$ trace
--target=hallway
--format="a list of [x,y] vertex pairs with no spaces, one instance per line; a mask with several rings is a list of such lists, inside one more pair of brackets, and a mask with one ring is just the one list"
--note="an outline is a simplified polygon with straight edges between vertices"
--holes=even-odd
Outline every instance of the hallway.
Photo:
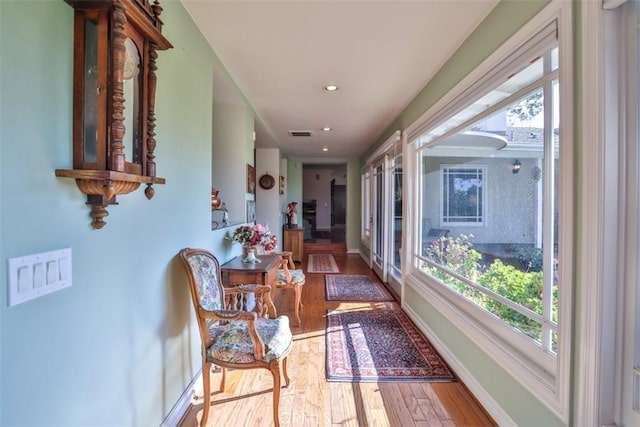
[[[325,368],[325,340],[326,310],[341,308],[398,308],[397,302],[373,303],[329,302],[325,300],[324,275],[308,273],[302,296],[303,306],[301,327],[293,326],[294,348],[289,358],[288,371],[292,381],[291,386],[282,389],[280,408],[281,426],[470,426],[490,426],[495,425],[461,382],[428,383],[424,382],[394,382],[370,383],[327,382]],[[241,427],[272,426],[272,378],[267,370],[231,371],[227,373],[227,388],[225,392],[219,392],[221,373],[216,371],[211,377],[213,394],[208,426]],[[341,274],[370,274],[368,267],[358,255],[334,255]],[[181,427],[196,426],[202,409],[201,385],[196,385],[196,398],[180,424]],[[292,292],[278,292],[275,303],[279,314],[292,315],[286,308],[292,305]]]
[[305,243],[345,243],[345,224],[336,224],[331,227],[331,230],[313,230],[308,233],[305,231],[306,236],[304,240]]

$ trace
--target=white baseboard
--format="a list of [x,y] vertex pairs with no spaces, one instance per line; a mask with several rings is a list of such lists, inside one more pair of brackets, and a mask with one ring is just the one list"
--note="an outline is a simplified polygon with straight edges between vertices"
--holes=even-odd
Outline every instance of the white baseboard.
[[176,403],[167,415],[160,426],[161,427],[173,427],[177,426],[184,416],[192,402],[195,394],[195,384],[199,381],[201,381],[201,371],[199,371],[189,384]]
[[370,267],[371,267],[370,260],[368,256],[367,256],[359,250],[357,250],[357,252],[366,264]]

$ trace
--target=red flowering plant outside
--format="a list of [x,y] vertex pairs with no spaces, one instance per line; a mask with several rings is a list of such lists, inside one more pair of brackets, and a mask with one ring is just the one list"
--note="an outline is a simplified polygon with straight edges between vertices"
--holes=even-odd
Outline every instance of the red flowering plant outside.
[[277,247],[277,237],[270,232],[267,228],[260,224],[256,224],[252,226],[245,225],[238,227],[235,229],[231,237],[232,241],[240,243],[243,247],[253,247],[262,246],[266,252],[273,250]]

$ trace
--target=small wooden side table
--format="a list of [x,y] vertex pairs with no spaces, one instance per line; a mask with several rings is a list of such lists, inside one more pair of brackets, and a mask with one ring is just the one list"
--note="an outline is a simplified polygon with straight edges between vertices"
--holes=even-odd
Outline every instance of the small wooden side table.
[[[220,266],[222,276],[223,285],[254,284],[267,285],[271,288],[270,295],[272,302],[275,302],[276,283],[280,261],[280,255],[259,255],[256,257],[262,261],[258,263],[244,263],[241,255]],[[277,313],[269,313],[269,316],[275,318]]]
[[302,227],[288,228],[290,227],[285,226],[283,230],[283,250],[285,251],[292,252],[292,257],[294,261],[301,262],[303,261],[304,249],[304,228]]

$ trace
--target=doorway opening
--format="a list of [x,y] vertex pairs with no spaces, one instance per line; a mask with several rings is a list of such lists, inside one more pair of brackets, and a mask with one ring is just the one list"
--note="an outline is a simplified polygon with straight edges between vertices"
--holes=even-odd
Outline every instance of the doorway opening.
[[303,169],[303,189],[302,224],[304,228],[304,241],[308,243],[344,243],[346,228],[346,164],[304,164]]

